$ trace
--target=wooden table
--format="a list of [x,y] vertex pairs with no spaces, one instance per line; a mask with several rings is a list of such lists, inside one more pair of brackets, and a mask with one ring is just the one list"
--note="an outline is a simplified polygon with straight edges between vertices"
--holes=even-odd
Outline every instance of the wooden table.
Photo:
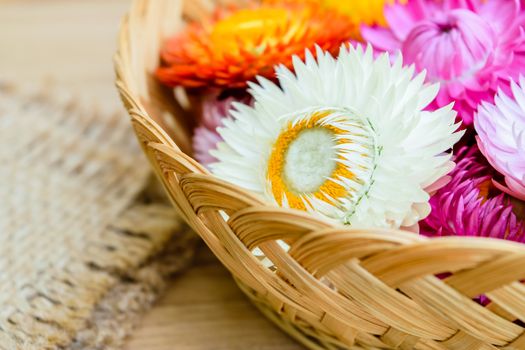
[[[119,20],[129,6],[128,0],[0,0],[0,79],[30,82],[48,81],[69,89],[86,99],[109,109],[121,108],[113,83],[112,56],[114,51]],[[142,321],[139,327],[129,340],[125,350],[212,349],[268,349],[287,350],[301,348],[260,315],[240,292],[227,272],[209,252],[203,250],[194,266],[183,275],[172,281],[168,292]]]

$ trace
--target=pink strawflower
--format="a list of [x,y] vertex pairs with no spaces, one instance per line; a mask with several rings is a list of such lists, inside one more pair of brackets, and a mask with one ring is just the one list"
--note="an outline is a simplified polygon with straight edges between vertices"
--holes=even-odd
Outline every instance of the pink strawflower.
[[480,107],[473,123],[478,134],[478,144],[481,151],[496,170],[504,176],[506,186],[494,180],[495,186],[508,194],[525,202],[525,78],[521,77],[519,86],[513,81],[511,85],[512,97],[507,95],[503,91],[499,91],[495,98],[495,104],[483,103]]
[[452,178],[451,182],[437,192],[430,200],[432,210],[430,215],[420,223],[421,233],[428,236],[479,236],[503,239],[525,243],[525,219],[517,216],[514,211],[518,212],[524,203],[519,203],[512,199],[492,185],[492,179],[496,174],[481,153],[476,145],[461,148],[456,157],[457,166],[450,174]]
[[466,126],[472,124],[474,113],[480,101],[492,101],[497,89],[501,87],[508,91],[509,82],[511,78],[517,79],[520,71],[524,72],[525,62],[525,36],[523,30],[525,17],[521,10],[520,0],[411,0],[405,5],[398,2],[385,6],[385,16],[390,28],[376,27],[362,27],[362,36],[377,49],[395,53],[400,49],[406,63],[413,63],[418,71],[426,69],[428,82],[441,82],[441,89],[432,107],[441,107],[455,101],[455,107]]
[[217,133],[217,128],[223,126],[223,118],[230,118],[229,112],[234,102],[250,103],[251,98],[244,95],[240,97],[231,97],[222,98],[217,94],[211,94],[203,97],[202,108],[202,113],[200,121],[194,131],[193,140],[193,144],[194,156],[197,161],[206,166],[217,161],[215,157],[210,154],[210,150],[216,149],[216,144],[223,140],[221,136]]

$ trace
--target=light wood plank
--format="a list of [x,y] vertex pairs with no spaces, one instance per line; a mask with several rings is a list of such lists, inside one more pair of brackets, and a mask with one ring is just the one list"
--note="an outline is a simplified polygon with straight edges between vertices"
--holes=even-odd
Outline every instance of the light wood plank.
[[41,1],[35,0],[17,1],[0,1],[0,78],[15,80],[23,82],[46,81],[62,86],[67,86],[70,90],[91,100],[115,107],[119,106],[118,96],[113,83],[113,68],[112,57],[116,47],[116,40],[121,17],[126,11],[131,1],[119,0],[106,1],[102,0],[51,0]]
[[127,345],[126,350],[139,350],[143,349],[160,350],[237,349],[258,349],[297,350],[301,348],[263,317],[249,302],[233,282],[229,274],[214,258],[203,262],[201,257],[195,266],[178,279],[173,281],[167,294],[159,301],[157,305],[144,319],[141,325]]

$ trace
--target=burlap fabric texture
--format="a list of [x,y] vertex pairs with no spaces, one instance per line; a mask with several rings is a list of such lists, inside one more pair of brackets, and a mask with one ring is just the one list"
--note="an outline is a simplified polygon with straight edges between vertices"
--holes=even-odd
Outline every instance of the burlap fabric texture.
[[165,277],[185,267],[192,256],[195,238],[163,200],[144,189],[151,175],[129,127],[128,119],[120,114],[97,113],[91,108],[83,108],[69,96],[59,93],[23,92],[1,83],[0,91],[0,349],[118,349],[138,318],[152,303],[165,286]]

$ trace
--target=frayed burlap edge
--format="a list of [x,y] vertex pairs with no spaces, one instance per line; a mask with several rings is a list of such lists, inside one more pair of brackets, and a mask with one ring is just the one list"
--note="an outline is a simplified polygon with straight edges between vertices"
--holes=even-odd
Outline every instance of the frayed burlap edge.
[[135,271],[129,272],[119,277],[119,281],[98,304],[93,312],[84,329],[77,333],[73,343],[65,349],[78,350],[84,349],[103,350],[114,350],[122,348],[124,341],[131,333],[141,316],[150,309],[157,298],[165,291],[167,284],[167,278],[179,273],[191,262],[195,249],[196,237],[192,231],[187,228],[184,228],[173,236],[165,249],[159,254]]
[[2,201],[0,208],[0,344],[1,350],[117,349],[138,319],[165,287],[164,279],[187,265],[191,258],[195,240],[170,205],[159,196],[149,193],[136,196],[145,187],[150,171],[139,151],[125,115],[102,113],[91,106],[84,106],[67,92],[41,88],[23,90],[0,81],[0,138],[2,143],[0,177],[6,186],[0,186]]

